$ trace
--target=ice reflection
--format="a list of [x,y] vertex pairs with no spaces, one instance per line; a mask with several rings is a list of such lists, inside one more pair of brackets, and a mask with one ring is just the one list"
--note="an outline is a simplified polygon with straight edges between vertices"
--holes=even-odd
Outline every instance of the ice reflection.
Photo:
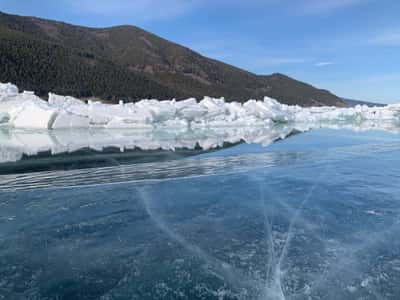
[[349,130],[356,132],[365,132],[373,130],[377,130],[382,131],[393,133],[400,133],[400,122],[396,120],[397,121],[383,120],[362,120],[358,121],[353,121],[349,122],[343,121],[325,121],[313,122],[295,123],[295,127],[300,131],[305,131],[315,129],[319,129],[323,128],[327,129],[344,130],[344,129]]
[[150,151],[154,150],[175,151],[181,149],[206,151],[213,149],[222,148],[228,144],[234,144],[242,142],[259,144],[266,146],[278,139],[282,139],[296,131],[295,127],[287,125],[268,127],[247,127],[237,128],[225,127],[210,129],[186,130],[107,130],[103,129],[79,130],[54,130],[32,131],[13,129],[6,129],[0,130],[0,163],[18,161],[27,156],[34,156],[45,152],[50,156],[66,153],[70,154],[85,149],[101,152],[111,148],[117,149],[121,152],[136,150]]
[[396,133],[400,132],[399,124],[392,122],[363,121],[358,123],[339,122],[293,123],[254,127],[226,127],[172,130],[155,129],[149,130],[115,129],[111,130],[103,129],[45,130],[27,130],[4,127],[0,129],[0,163],[16,162],[31,157],[42,156],[52,156],[73,154],[83,150],[92,150],[89,154],[107,152],[113,149],[121,153],[140,150],[145,151],[153,151],[158,150],[166,152],[178,152],[183,149],[190,151],[197,150],[196,155],[199,151],[206,151],[222,148],[242,142],[250,144],[259,144],[266,147],[278,139],[283,139],[293,134],[321,128],[338,129],[345,129],[356,131],[381,130]]
[[[379,156],[400,151],[400,143],[396,137],[389,135],[378,138],[374,136],[370,137],[370,142],[354,138],[356,135],[350,137],[354,144],[350,144],[346,138],[336,147],[328,146],[324,147],[320,137],[326,136],[326,140],[346,137],[349,133],[338,132],[336,136],[332,130],[329,136],[327,131],[324,135],[314,134],[317,139],[312,139],[313,131],[308,135],[309,145],[301,149],[301,143],[292,143],[295,147],[295,152],[288,140],[284,151],[269,151],[256,145],[251,145],[247,148],[242,144],[232,148],[230,153],[217,152],[182,160],[156,161],[142,163],[89,168],[79,168],[71,170],[54,170],[43,172],[35,172],[16,174],[12,172],[8,173],[8,169],[4,166],[0,169],[4,175],[0,175],[0,191],[13,190],[55,189],[76,186],[99,186],[105,184],[117,184],[127,182],[160,181],[184,178],[193,178],[207,176],[220,176],[232,174],[239,174],[262,169],[268,172],[278,166],[300,166],[318,161],[326,163],[334,163],[338,161],[350,162],[356,157],[366,159],[372,156]],[[313,147],[313,143],[318,143],[318,150]],[[15,170],[15,166],[10,166],[11,171]],[[140,157],[146,154],[140,153]]]

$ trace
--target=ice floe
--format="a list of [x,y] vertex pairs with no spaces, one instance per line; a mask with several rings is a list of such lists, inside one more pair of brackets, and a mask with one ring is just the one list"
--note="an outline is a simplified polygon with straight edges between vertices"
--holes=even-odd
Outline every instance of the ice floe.
[[48,101],[43,100],[31,92],[19,92],[17,87],[11,84],[0,84],[0,123],[6,125],[17,128],[36,128],[47,129],[99,127],[104,128],[131,128],[141,129],[164,128],[200,128],[234,126],[264,126],[279,123],[304,123],[312,127],[316,127],[331,123],[344,122],[359,123],[367,121],[379,121],[400,122],[400,104],[396,104],[379,107],[358,106],[349,108],[325,107],[313,107],[305,108],[298,106],[290,106],[280,103],[276,100],[266,97],[261,101],[249,100],[245,103],[227,102],[222,98],[218,99],[207,97],[198,102],[194,98],[181,101],[145,99],[135,103],[106,104],[96,101],[85,102],[69,96],[61,96],[50,93]]

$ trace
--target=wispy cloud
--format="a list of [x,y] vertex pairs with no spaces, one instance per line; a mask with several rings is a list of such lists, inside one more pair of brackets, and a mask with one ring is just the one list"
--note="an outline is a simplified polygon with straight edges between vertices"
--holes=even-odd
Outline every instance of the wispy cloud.
[[328,61],[324,61],[322,62],[318,62],[313,65],[317,67],[322,67],[329,66],[334,64],[334,62]]
[[208,57],[220,60],[257,73],[267,71],[275,71],[276,68],[285,67],[289,67],[299,65],[313,64],[316,60],[309,57],[295,56],[291,56],[290,53],[280,55],[277,53],[268,53],[268,49],[258,44],[255,44],[250,41],[243,38],[241,39],[218,39],[214,36],[207,35],[207,37],[202,36],[201,40],[205,40],[208,42],[200,42],[196,40],[183,41],[183,44]]
[[371,0],[301,0],[299,5],[296,9],[298,14],[321,14],[334,12],[334,11],[363,4]]
[[363,76],[341,77],[336,79],[332,79],[328,81],[320,81],[314,82],[315,85],[320,86],[324,86],[336,94],[344,97],[382,103],[398,103],[400,99],[397,93],[397,87],[396,83],[398,83],[400,79],[400,73],[383,73],[381,74],[374,74]]
[[381,46],[400,46],[400,29],[396,28],[396,29],[387,30],[382,32],[382,33],[376,35],[369,39],[369,44]]
[[253,63],[255,67],[264,67],[279,66],[286,65],[299,64],[303,64],[311,61],[307,58],[286,57],[268,57],[270,58],[265,58],[255,59]]
[[82,13],[94,14],[100,16],[115,16],[117,15],[122,17],[131,16],[133,22],[140,20],[151,20],[173,18],[192,10],[201,2],[197,0],[133,0],[71,0],[70,4],[75,11]]

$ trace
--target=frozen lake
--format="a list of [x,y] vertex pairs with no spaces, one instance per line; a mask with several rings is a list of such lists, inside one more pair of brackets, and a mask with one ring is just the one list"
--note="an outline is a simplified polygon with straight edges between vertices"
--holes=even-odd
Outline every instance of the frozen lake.
[[1,131],[0,198],[0,299],[291,299],[400,299],[400,133],[373,130],[358,132],[348,129],[321,129],[300,133],[294,128],[281,127],[271,130],[239,130],[204,132],[190,135],[178,133],[147,133],[140,136],[131,133],[98,131],[90,134],[77,131],[54,133]]

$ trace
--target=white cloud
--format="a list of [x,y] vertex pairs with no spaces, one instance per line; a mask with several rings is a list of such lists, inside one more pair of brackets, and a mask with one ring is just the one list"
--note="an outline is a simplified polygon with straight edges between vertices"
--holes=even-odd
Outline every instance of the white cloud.
[[255,67],[262,67],[279,66],[283,65],[300,64],[306,63],[310,61],[310,59],[306,58],[286,57],[271,57],[267,58],[255,59],[254,64]]
[[297,8],[297,12],[301,14],[319,14],[330,13],[334,11],[363,4],[371,0],[302,0]]
[[373,37],[369,39],[369,44],[381,46],[400,46],[400,29],[394,29],[390,30],[387,30],[381,33],[376,35]]
[[72,0],[70,3],[75,11],[83,14],[88,13],[106,17],[110,16],[131,17],[133,22],[137,21],[163,19],[172,18],[183,14],[195,8],[200,3],[199,0],[119,0]]
[[314,66],[318,67],[322,67],[332,65],[334,64],[334,62],[328,61],[322,61],[324,62],[319,62],[314,64]]

